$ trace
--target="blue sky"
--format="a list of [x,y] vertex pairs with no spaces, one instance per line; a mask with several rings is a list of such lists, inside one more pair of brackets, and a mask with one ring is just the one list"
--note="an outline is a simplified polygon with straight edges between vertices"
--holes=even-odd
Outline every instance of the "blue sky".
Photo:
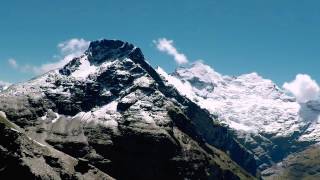
[[0,7],[0,81],[18,82],[31,78],[35,74],[28,72],[22,72],[11,67],[8,63],[8,59],[13,58],[20,64],[36,66],[58,60],[55,55],[59,54],[58,44],[71,38],[82,38],[88,40],[93,40],[102,38],[119,39],[131,42],[142,48],[145,55],[153,65],[159,65],[171,73],[177,66],[172,57],[158,51],[152,41],[163,37],[173,40],[176,48],[187,56],[190,61],[201,59],[222,74],[237,75],[254,71],[266,78],[274,80],[278,85],[282,85],[285,81],[291,81],[299,72],[308,74],[320,83],[320,75],[319,71],[320,63],[320,1],[314,0],[303,1],[299,0],[205,0],[163,0],[159,1],[141,0],[134,1],[114,0],[94,0],[90,1],[78,0],[32,0],[26,1],[10,0],[3,0]]

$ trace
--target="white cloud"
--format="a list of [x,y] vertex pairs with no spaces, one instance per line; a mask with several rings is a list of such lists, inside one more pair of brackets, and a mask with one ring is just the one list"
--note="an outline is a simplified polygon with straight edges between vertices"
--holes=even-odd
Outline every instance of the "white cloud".
[[90,43],[90,42],[83,39],[79,39],[75,38],[58,44],[58,48],[60,48],[61,53],[65,55],[75,55],[75,56],[79,55],[85,51],[88,47]]
[[178,51],[173,45],[173,40],[169,40],[165,38],[161,38],[156,41],[157,40],[152,41],[156,44],[156,46],[159,51],[167,53],[169,55],[173,56],[177,64],[182,65],[180,64],[185,64],[189,62],[188,58],[182,53],[178,52]]
[[30,71],[36,74],[42,74],[52,70],[60,68],[67,64],[70,61],[77,56],[72,55],[68,56],[66,56],[62,59],[56,62],[49,63],[43,64],[39,66],[32,66],[28,65],[24,66],[23,71]]
[[88,47],[91,41],[87,41],[83,39],[79,39],[75,38],[58,44],[59,52],[61,54],[57,55],[57,57],[61,57],[57,61],[50,63],[46,63],[39,66],[29,65],[28,64],[24,65],[19,65],[16,60],[12,59],[8,60],[10,66],[21,71],[22,72],[31,72],[35,74],[42,74],[55,69],[63,67],[65,65],[74,58],[80,56]]
[[14,68],[18,68],[18,64],[15,59],[11,58],[7,60],[9,61],[8,62],[10,66]]
[[291,93],[296,97],[297,101],[301,103],[305,103],[312,100],[316,100],[319,98],[320,94],[320,88],[316,81],[312,79],[309,75],[305,74],[298,74],[295,79],[291,82],[287,83],[289,82],[284,83],[283,88]]

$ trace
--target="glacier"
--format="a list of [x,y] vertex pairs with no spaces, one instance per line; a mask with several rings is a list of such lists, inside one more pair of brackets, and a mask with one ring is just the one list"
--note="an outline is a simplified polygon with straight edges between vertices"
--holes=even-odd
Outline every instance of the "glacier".
[[219,73],[209,66],[199,61],[194,63],[188,67],[178,68],[174,73],[170,74],[166,73],[161,67],[157,67],[157,72],[171,85],[175,87],[182,94],[197,104],[204,109],[208,110],[212,114],[218,116],[218,121],[230,128],[238,135],[238,140],[255,154],[257,159],[261,159],[261,170],[277,162],[292,152],[298,151],[310,144],[314,144],[320,141],[320,102],[316,101],[309,101],[305,103],[300,103],[291,95],[284,90],[280,88],[273,82],[260,76],[256,73],[245,74],[238,76],[227,76]]

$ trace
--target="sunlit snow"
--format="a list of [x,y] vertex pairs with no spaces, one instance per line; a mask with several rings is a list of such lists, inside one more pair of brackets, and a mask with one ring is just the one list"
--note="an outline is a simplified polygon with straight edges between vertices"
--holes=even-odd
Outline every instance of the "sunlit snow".
[[90,64],[90,63],[87,58],[87,56],[85,56],[80,59],[80,63],[81,63],[78,69],[72,73],[72,76],[76,78],[80,78],[84,79],[88,77],[89,75],[94,73],[95,71],[96,73],[97,67],[94,65]]
[[234,129],[245,131],[270,133],[282,136],[288,136],[292,134],[296,131],[301,133],[307,126],[309,131],[306,135],[300,137],[300,140],[311,140],[311,138],[320,140],[320,124],[317,116],[315,116],[319,111],[311,110],[310,106],[299,104],[294,98],[287,95],[283,90],[278,87],[270,80],[264,79],[256,73],[246,74],[237,77],[223,76],[212,69],[208,66],[198,62],[189,68],[179,68],[173,75],[169,75],[159,67],[156,71],[165,78],[169,84],[174,85],[179,92],[198,104],[202,107],[219,116],[219,120]]

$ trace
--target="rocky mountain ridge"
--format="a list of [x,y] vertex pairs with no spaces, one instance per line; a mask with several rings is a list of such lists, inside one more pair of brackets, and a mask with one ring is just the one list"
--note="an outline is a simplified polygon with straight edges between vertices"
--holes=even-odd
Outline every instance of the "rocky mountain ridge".
[[[59,152],[65,157],[70,157],[76,159],[71,161],[84,162],[101,175],[118,179],[216,179],[255,179],[252,175],[256,175],[257,167],[253,154],[247,151],[234,137],[233,133],[216,121],[216,117],[182,95],[173,87],[168,85],[158,73],[146,62],[140,49],[129,43],[117,40],[99,40],[91,43],[87,51],[79,57],[74,59],[61,69],[55,70],[24,83],[14,85],[0,93],[0,109],[6,117],[24,131],[21,137],[29,137],[32,141]],[[24,148],[28,148],[30,143],[24,144],[19,140],[17,144],[21,147],[23,154],[29,154],[31,159],[35,159],[33,152],[36,148],[28,149],[33,153],[25,153]],[[0,143],[0,152],[5,153],[8,142],[4,138]],[[15,131],[5,126],[4,133],[13,136]],[[37,178],[44,179],[52,172],[36,174]],[[0,174],[5,174],[9,171],[4,164]],[[32,171],[32,166],[27,164],[26,169]],[[56,166],[55,172],[62,172]],[[76,172],[72,170],[69,173]]]
[[256,73],[247,74],[236,77],[224,76],[214,70],[210,67],[200,62],[196,62],[190,67],[179,69],[171,75],[168,74],[160,68],[156,70],[166,79],[168,83],[176,87],[180,93],[184,95],[201,107],[208,110],[212,114],[217,116],[220,122],[233,131],[239,142],[254,154],[259,166],[259,170],[264,170],[280,162],[287,156],[293,153],[299,152],[310,146],[319,142],[320,137],[319,128],[320,110],[319,106],[320,102],[312,101],[305,103],[299,103],[292,97],[288,95],[274,83],[270,80],[264,79]]

